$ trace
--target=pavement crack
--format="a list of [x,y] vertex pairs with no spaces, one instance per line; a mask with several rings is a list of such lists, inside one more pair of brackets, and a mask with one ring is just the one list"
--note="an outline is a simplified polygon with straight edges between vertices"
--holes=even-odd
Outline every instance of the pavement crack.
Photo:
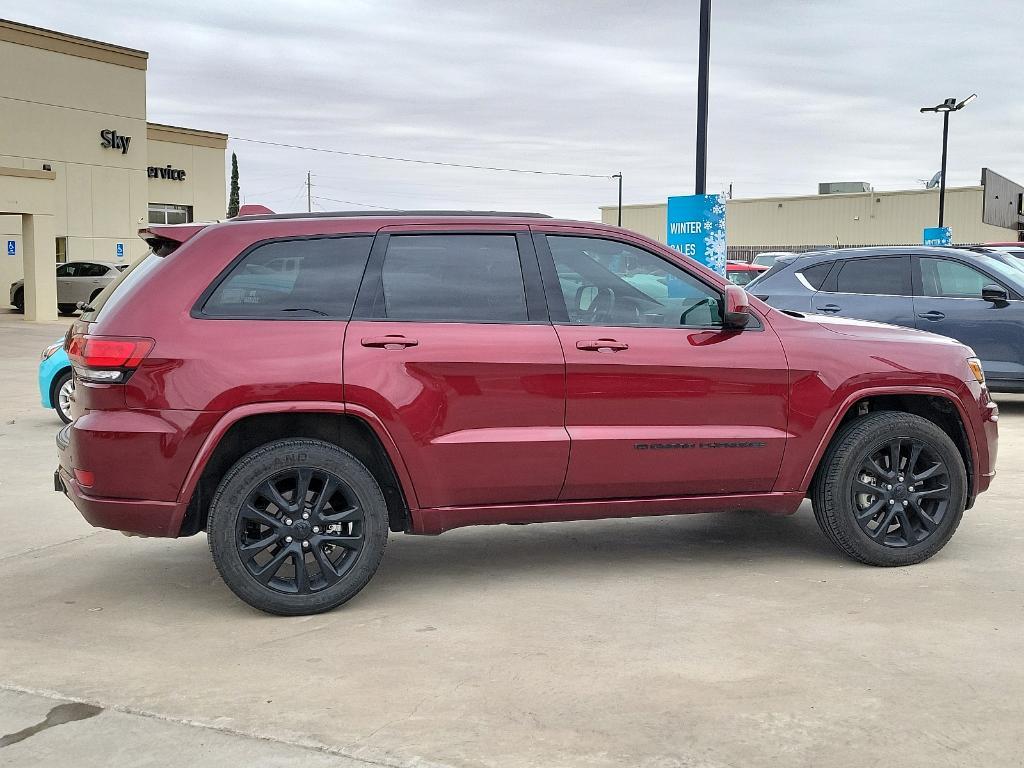
[[11,553],[0,557],[0,563],[22,556],[35,553],[78,542],[104,533],[105,531],[100,530],[85,534],[81,536],[66,540],[31,548],[17,552]]

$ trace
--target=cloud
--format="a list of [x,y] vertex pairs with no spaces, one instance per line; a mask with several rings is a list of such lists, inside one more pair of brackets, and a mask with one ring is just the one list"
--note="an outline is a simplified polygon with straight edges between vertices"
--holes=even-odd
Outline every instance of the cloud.
[[[453,162],[624,175],[626,202],[649,202],[692,191],[697,21],[697,0],[644,2],[396,0],[230,4],[179,0],[170,14],[164,6],[117,0],[90,4],[60,0],[24,10],[18,20],[150,51],[148,116],[155,121],[224,131],[233,136]],[[1013,0],[977,0],[971,3],[763,0],[719,0],[714,7],[708,181],[712,191],[734,182],[737,196],[813,193],[819,180],[865,180],[881,188],[910,188],[939,167],[940,124],[934,115],[919,115],[918,107],[977,91],[980,99],[951,119],[950,183],[978,183],[982,164],[1024,182],[1024,143],[1018,139],[1024,112],[1014,89],[1019,63],[1020,6]],[[243,196],[279,210],[303,209],[305,172],[313,171],[314,195],[384,206],[522,209],[590,219],[615,198],[615,181],[482,172],[343,157],[233,142],[240,159]],[[322,198],[317,204],[328,209],[339,205]]]

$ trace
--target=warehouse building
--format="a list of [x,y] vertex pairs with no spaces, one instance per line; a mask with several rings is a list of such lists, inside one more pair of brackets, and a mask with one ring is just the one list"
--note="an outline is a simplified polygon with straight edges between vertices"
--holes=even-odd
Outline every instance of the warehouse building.
[[[821,184],[819,194],[808,195],[727,200],[726,225],[729,258],[748,258],[761,251],[802,251],[840,246],[895,245],[922,244],[923,228],[936,225],[939,192],[936,188],[881,192],[872,190],[868,184],[857,182],[858,191],[837,191],[851,188],[849,184]],[[976,186],[950,188],[946,190],[944,225],[951,227],[954,244],[1017,241],[1024,235],[1024,188],[988,169],[982,169],[982,183]],[[622,226],[662,242],[667,240],[667,204],[663,203],[622,206]],[[616,224],[618,206],[602,206],[601,222]]]
[[87,260],[114,263],[132,261],[147,249],[136,233],[149,222],[174,223],[219,219],[225,215],[225,134],[147,122],[146,104],[147,52],[141,51],[0,19],[0,289],[25,276],[25,319],[56,319],[56,261]]

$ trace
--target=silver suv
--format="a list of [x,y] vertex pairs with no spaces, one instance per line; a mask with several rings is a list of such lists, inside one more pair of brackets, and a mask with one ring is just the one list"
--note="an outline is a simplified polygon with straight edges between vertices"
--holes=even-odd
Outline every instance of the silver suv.
[[[78,302],[89,302],[124,270],[129,264],[113,264],[91,261],[72,261],[58,264],[56,270],[58,311],[62,314],[70,314],[75,311]],[[10,302],[18,312],[24,312],[24,279],[11,283],[10,292]]]

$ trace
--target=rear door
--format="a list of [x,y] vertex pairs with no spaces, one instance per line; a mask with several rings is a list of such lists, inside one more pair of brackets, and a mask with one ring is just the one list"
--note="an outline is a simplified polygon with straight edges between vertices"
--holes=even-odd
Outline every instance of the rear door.
[[535,253],[526,227],[476,226],[470,227],[389,227],[378,233],[344,346],[344,382],[346,402],[377,414],[397,445],[410,474],[420,508],[555,500],[564,480],[570,444],[564,425],[564,360],[558,338],[547,316]]
[[755,319],[742,331],[723,329],[721,318],[722,289],[687,271],[666,255],[602,231],[556,230],[536,235],[549,305],[566,360],[567,391],[565,420],[572,442],[569,468],[561,498],[571,500],[770,492],[776,479],[786,441],[789,370],[779,338],[767,324]]
[[[917,295],[914,300],[918,328],[954,338],[972,347],[983,363],[987,376],[992,380],[1024,380],[1024,302],[1013,288],[981,267],[938,256],[915,257],[915,286]],[[982,287],[991,283],[1006,288],[1011,299],[1004,303],[992,303],[981,298]]]
[[911,261],[908,255],[856,257],[839,260],[829,274],[821,288],[814,296],[811,303],[814,312],[888,323],[913,328],[915,324],[911,277]]

